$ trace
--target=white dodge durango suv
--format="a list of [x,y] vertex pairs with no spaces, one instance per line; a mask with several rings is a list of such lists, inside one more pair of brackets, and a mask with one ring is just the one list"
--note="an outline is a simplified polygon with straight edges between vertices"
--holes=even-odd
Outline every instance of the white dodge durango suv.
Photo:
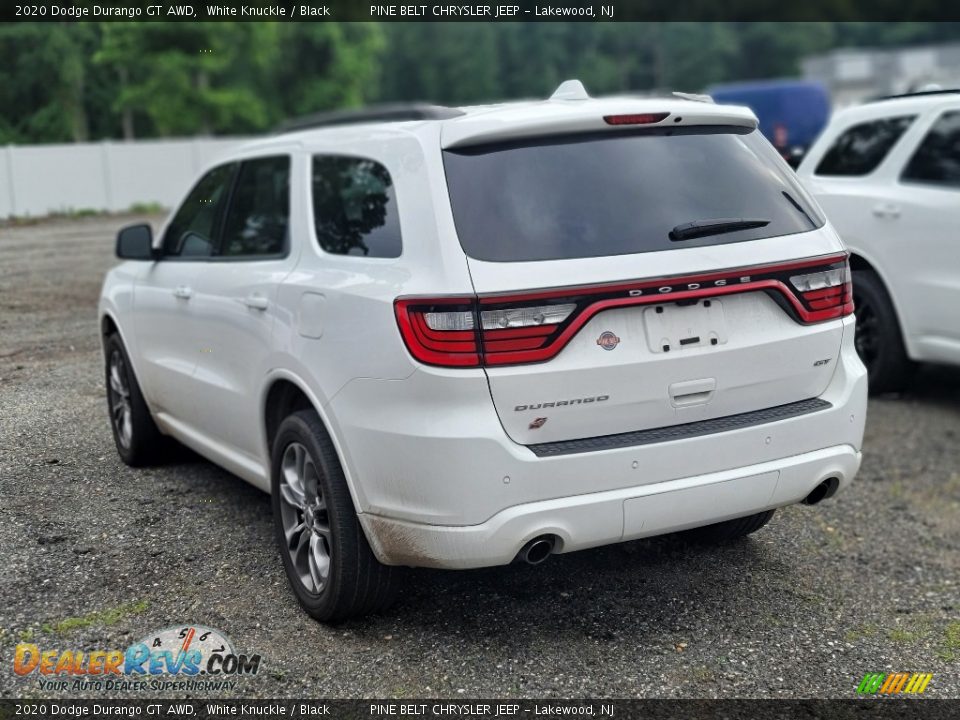
[[935,91],[882,99],[838,112],[798,168],[798,175],[825,210],[850,251],[858,319],[856,345],[869,371],[871,390],[878,392],[902,390],[915,360],[960,365],[960,248],[960,91]]
[[328,621],[382,609],[393,598],[401,566],[467,568],[546,559],[548,555],[687,529],[697,540],[728,540],[762,528],[780,506],[821,501],[849,483],[859,467],[866,406],[866,372],[854,349],[854,322],[847,253],[822,213],[759,131],[752,112],[689,99],[591,98],[572,80],[545,101],[457,109],[420,107],[312,119],[304,127],[250,144],[205,172],[155,238],[147,225],[125,228],[116,239],[121,263],[107,274],[100,305],[109,406],[118,452],[132,466],[158,460],[168,435],[272,495],[277,540],[292,588],[307,613]]

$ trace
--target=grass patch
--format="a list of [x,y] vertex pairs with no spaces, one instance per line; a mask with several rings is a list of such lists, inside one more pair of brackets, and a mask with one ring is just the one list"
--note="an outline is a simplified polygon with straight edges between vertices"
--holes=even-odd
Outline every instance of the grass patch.
[[901,628],[897,628],[890,631],[888,635],[889,640],[896,643],[912,643],[921,638],[921,635],[912,631]]
[[167,208],[157,202],[139,202],[131,205],[125,210],[111,212],[105,209],[87,208],[64,208],[39,215],[11,215],[5,218],[0,218],[0,226],[22,227],[33,226],[51,220],[69,220],[96,217],[106,217],[111,216],[120,217],[133,214],[138,215],[155,215],[167,212]]
[[878,631],[877,626],[873,624],[867,624],[847,631],[845,635],[846,642],[855,642],[862,639],[875,636]]
[[148,608],[149,602],[144,600],[125,604],[116,607],[94,612],[84,616],[67,618],[53,623],[43,624],[42,631],[49,634],[62,634],[96,625],[111,626],[126,618],[143,612]]
[[131,214],[158,214],[166,211],[166,208],[161,204],[157,202],[137,202],[130,206],[127,212]]
[[93,217],[106,214],[106,210],[99,210],[92,208],[79,208],[77,209],[70,209],[63,213],[62,217],[73,218],[78,218]]
[[952,662],[956,661],[960,652],[960,621],[956,621],[949,624],[944,631],[944,641],[943,646],[937,653],[940,658],[948,662]]
[[91,208],[65,208],[57,210],[51,211],[43,215],[10,215],[4,223],[15,227],[30,226],[38,224],[48,220],[61,219],[77,219],[103,216],[108,214],[107,210]]
[[919,617],[908,623],[899,624],[888,632],[887,636],[890,641],[899,644],[913,644],[929,636],[931,632],[931,624],[929,618],[925,618]]

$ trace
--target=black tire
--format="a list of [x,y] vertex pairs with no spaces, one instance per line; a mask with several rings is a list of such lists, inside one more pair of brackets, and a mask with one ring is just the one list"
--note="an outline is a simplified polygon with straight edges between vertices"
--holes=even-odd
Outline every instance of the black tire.
[[857,318],[855,341],[858,353],[868,370],[870,392],[875,394],[901,391],[909,378],[913,365],[907,356],[898,320],[892,302],[880,278],[870,270],[853,271],[853,284],[855,311]]
[[[272,448],[271,481],[275,534],[288,580],[300,604],[309,615],[321,622],[335,622],[386,610],[395,599],[401,580],[401,569],[381,564],[374,555],[361,528],[336,451],[317,413],[311,409],[290,414],[280,425]],[[290,501],[292,494],[289,472],[295,467],[300,449],[306,450],[304,475],[309,478],[300,485],[305,489],[300,506]],[[321,556],[326,549],[326,576],[320,583],[318,565],[311,542],[319,543]],[[301,525],[311,527],[311,531],[302,530],[289,542],[284,528],[298,517]],[[311,498],[310,486],[315,483],[317,489],[316,496]],[[284,464],[290,458],[294,465]]]
[[110,424],[118,453],[125,464],[134,467],[140,467],[157,462],[169,446],[167,439],[158,429],[145,402],[136,377],[119,334],[114,333],[105,338],[105,378]]
[[753,533],[767,525],[776,513],[775,509],[748,516],[688,530],[682,534],[686,540],[700,544],[717,544],[726,543]]

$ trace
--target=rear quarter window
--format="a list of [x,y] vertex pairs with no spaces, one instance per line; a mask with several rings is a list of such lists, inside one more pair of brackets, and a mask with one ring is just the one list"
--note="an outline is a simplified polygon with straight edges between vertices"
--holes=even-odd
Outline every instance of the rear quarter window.
[[[739,127],[701,126],[569,136],[445,150],[444,163],[457,232],[465,253],[474,259],[490,261],[529,261],[610,256],[722,244],[809,231],[824,224],[816,209],[781,158],[759,132]],[[717,219],[749,219],[766,221],[761,226],[675,241],[670,232],[684,224]]]
[[815,174],[823,176],[864,176],[874,171],[880,164],[913,121],[916,116],[902,116],[880,119],[851,126],[839,135],[816,167]]
[[318,241],[323,250],[332,254],[382,258],[395,258],[400,256],[402,249],[401,230],[393,181],[387,169],[375,160],[356,157],[329,155],[315,155],[312,164],[312,188],[315,229]]

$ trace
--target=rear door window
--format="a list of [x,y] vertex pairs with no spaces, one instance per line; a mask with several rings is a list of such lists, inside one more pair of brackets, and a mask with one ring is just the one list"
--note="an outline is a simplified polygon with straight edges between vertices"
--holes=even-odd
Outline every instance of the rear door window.
[[233,190],[228,213],[225,221],[220,254],[225,257],[238,257],[260,258],[267,256],[280,256],[286,252],[289,215],[290,158],[286,156],[274,156],[243,161]]
[[818,164],[814,174],[825,176],[864,176],[874,171],[880,164],[913,121],[915,115],[880,119],[855,125],[840,134]]
[[[790,170],[759,132],[737,127],[697,126],[640,131],[567,136],[445,150],[444,161],[451,203],[459,239],[468,257],[490,261],[529,261],[609,256],[714,245],[805,232],[821,226],[824,222]],[[727,222],[728,230],[672,240],[673,231],[691,223]],[[734,229],[741,220],[751,221],[753,226]]]
[[906,166],[901,177],[903,181],[945,186],[951,188],[960,188],[960,111],[950,111],[941,115],[923,140]]

